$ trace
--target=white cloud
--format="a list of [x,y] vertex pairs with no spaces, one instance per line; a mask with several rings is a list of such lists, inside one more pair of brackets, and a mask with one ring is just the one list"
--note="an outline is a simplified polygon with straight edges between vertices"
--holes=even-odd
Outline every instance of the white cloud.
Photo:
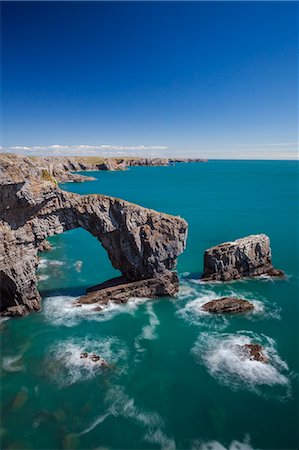
[[28,146],[0,146],[0,152],[5,153],[19,153],[27,155],[68,156],[117,156],[129,156],[133,155],[152,156],[160,156],[157,152],[165,150],[169,147],[165,146],[157,146],[135,145],[112,145],[108,144],[94,145],[85,144],[75,145],[68,145],[52,144],[54,145]]

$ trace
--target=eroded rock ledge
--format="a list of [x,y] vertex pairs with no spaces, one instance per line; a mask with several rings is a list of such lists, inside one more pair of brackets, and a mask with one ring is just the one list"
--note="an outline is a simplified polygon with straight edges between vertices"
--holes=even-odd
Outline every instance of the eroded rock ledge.
[[167,296],[173,296],[178,292],[179,284],[178,277],[176,272],[165,271],[153,277],[136,281],[129,281],[124,277],[115,278],[101,284],[95,286],[87,290],[87,294],[79,298],[75,306],[79,306],[83,304],[89,304],[96,303],[100,306],[105,306],[111,302],[114,303],[126,303],[131,298],[137,297],[146,298],[151,298]]
[[270,238],[263,233],[258,235],[251,235],[232,242],[228,242],[215,246],[205,251],[204,256],[204,271],[202,277],[203,281],[227,281],[234,280],[246,277],[254,277],[262,275],[266,275],[280,277],[284,275],[283,271],[274,268],[272,264],[270,242]]
[[107,252],[113,267],[118,268],[127,281],[135,281],[153,278],[175,267],[177,257],[185,247],[187,224],[182,218],[161,213],[132,204],[122,200],[102,195],[90,195],[82,196],[59,189],[53,180],[45,180],[41,177],[31,178],[24,181],[21,174],[16,172],[14,182],[0,185],[0,261],[1,315],[22,315],[31,310],[39,310],[41,306],[35,271],[38,265],[38,250],[47,237],[80,227],[84,228],[99,240]]

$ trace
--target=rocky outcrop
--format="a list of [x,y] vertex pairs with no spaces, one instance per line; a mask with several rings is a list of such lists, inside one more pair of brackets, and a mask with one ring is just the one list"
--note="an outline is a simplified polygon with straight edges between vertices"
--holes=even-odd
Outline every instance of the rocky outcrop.
[[272,264],[270,242],[269,237],[263,234],[258,234],[245,237],[232,242],[227,242],[211,248],[205,251],[204,256],[204,269],[202,277],[203,281],[227,281],[234,280],[246,277],[255,277],[265,274],[271,276],[283,276],[283,271],[273,268]]
[[41,305],[35,272],[38,265],[38,249],[47,237],[75,228],[82,227],[98,239],[106,250],[113,266],[120,271],[127,280],[134,281],[155,277],[161,273],[175,267],[177,257],[185,247],[187,224],[183,219],[154,211],[114,198],[101,195],[90,195],[82,196],[61,190],[52,179],[30,178],[24,181],[23,173],[14,174],[14,182],[0,185],[0,262],[1,314],[20,315],[32,310],[39,310]]
[[173,296],[178,292],[179,284],[178,278],[176,272],[165,271],[151,278],[144,279],[137,281],[129,281],[124,277],[118,277],[93,287],[87,290],[87,294],[79,298],[75,305],[78,305],[96,303],[103,307],[110,303],[126,303],[131,298],[151,298],[167,296]]
[[264,363],[268,363],[269,359],[268,358],[263,352],[263,348],[262,346],[258,344],[254,344],[250,343],[251,344],[238,345],[237,348],[239,354],[242,360],[243,359],[248,359],[252,361],[258,361]]
[[166,158],[140,158],[136,157],[126,158],[81,157],[62,156],[58,157],[52,156],[36,156],[28,157],[21,155],[0,153],[0,183],[9,183],[21,180],[25,181],[29,178],[42,178],[46,181],[52,180],[60,183],[69,182],[76,182],[91,181],[95,179],[94,177],[86,176],[72,172],[85,171],[94,171],[103,170],[107,171],[124,170],[131,166],[165,166],[173,163],[188,162],[205,162],[206,160],[200,159],[180,158],[176,159]]
[[202,308],[204,310],[211,313],[241,313],[246,312],[253,309],[254,305],[250,302],[246,300],[238,298],[232,297],[225,297],[213,300],[203,305]]
[[38,248],[38,251],[41,252],[49,251],[53,248],[52,247],[49,241],[45,240],[41,242]]

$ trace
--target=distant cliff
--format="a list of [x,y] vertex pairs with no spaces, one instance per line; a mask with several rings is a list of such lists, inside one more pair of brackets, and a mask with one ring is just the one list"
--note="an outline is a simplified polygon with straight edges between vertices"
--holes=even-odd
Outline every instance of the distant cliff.
[[89,157],[45,156],[36,156],[28,157],[21,155],[0,153],[0,181],[5,182],[14,181],[16,176],[13,171],[17,171],[18,180],[22,172],[24,180],[41,173],[43,169],[45,178],[48,175],[55,178],[56,182],[66,182],[68,181],[81,182],[95,179],[71,172],[86,171],[111,170],[124,170],[131,166],[166,166],[174,163],[199,162],[207,162],[203,159],[177,158],[140,158],[136,157],[116,158]]

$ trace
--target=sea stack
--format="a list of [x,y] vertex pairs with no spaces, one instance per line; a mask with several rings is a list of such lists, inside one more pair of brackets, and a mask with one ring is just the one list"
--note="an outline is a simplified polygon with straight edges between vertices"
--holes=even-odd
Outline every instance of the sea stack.
[[204,254],[204,269],[202,277],[202,281],[228,281],[248,277],[254,277],[266,274],[265,275],[281,277],[284,275],[283,271],[273,268],[271,256],[270,239],[264,234],[252,235],[231,242],[226,242],[206,250]]

